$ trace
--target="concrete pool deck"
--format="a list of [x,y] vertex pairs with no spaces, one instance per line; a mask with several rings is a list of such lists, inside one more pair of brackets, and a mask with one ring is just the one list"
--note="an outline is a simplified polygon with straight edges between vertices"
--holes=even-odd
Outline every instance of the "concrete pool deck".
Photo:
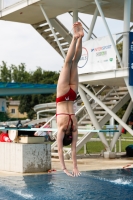
[[[77,161],[79,170],[82,171],[98,170],[111,169],[121,169],[125,166],[130,165],[127,167],[133,168],[133,157],[131,158],[132,157],[120,158],[110,159],[106,159],[102,157],[95,158],[91,158],[91,155],[89,158],[85,158],[79,159]],[[60,165],[59,160],[55,159],[52,159],[52,169],[61,170],[61,166]],[[72,160],[66,160],[65,162],[68,170],[72,170],[73,169]]]
[[[133,157],[123,157],[121,156],[114,159],[106,159],[102,157],[99,156],[95,158],[94,157],[94,156],[89,155],[91,156],[84,156],[84,158],[79,158],[77,159],[78,167],[80,171],[100,170],[111,169],[121,169],[126,166],[129,165],[127,168],[133,168]],[[0,176],[16,176],[31,175],[40,174],[44,174],[47,172],[33,173],[19,173],[4,171],[0,171]],[[54,169],[58,171],[62,171],[61,168],[60,164],[59,159],[53,159],[52,157],[51,162],[51,169]],[[65,160],[66,166],[68,170],[72,171],[73,167],[72,162],[72,160]]]

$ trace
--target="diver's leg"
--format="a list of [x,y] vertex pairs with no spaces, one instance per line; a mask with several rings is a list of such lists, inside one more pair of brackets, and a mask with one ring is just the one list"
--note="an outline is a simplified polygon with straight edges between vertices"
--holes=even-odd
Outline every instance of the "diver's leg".
[[[63,68],[62,69],[58,80],[57,91],[57,97],[61,96],[68,92],[68,91],[70,87],[70,77],[71,69],[73,61],[73,58],[75,54],[76,49],[76,45],[78,37],[80,36],[78,32],[74,31],[73,38],[72,40],[66,56]],[[73,25],[73,29],[75,30],[78,25],[78,22],[77,22]]]
[[82,37],[84,36],[83,29],[81,23],[79,23],[79,25],[78,29],[80,37],[77,39],[76,49],[75,54],[74,56],[72,65],[70,75],[70,85],[72,89],[76,92],[77,92],[78,88],[78,70],[77,66],[81,56],[82,52]]

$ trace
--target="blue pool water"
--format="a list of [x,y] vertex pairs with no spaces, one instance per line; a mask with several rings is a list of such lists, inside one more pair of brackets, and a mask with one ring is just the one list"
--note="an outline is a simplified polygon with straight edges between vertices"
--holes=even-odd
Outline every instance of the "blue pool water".
[[77,200],[116,200],[133,200],[133,169],[119,169],[115,170],[108,170],[92,171],[82,172],[82,176],[73,178],[67,176],[63,173],[56,172],[51,174],[36,175],[24,176],[16,176],[0,177],[0,200],[22,200],[27,199],[32,200],[30,199],[39,200],[72,200],[70,199]]

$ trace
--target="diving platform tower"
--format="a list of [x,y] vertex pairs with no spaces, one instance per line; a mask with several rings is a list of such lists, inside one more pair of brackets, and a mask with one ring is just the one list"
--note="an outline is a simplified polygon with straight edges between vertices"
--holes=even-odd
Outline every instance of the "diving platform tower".
[[[133,22],[133,2],[132,0],[61,0],[14,0],[10,1],[4,0],[0,0],[0,20],[5,20],[10,21],[30,24],[63,58],[64,59],[68,49],[72,36],[69,30],[61,22],[57,17],[62,14],[69,13],[72,15],[72,23],[79,20],[78,13],[83,13],[93,15],[92,20],[89,28],[82,22],[87,34],[87,41],[97,39],[93,33],[96,22],[98,16],[101,16],[109,37],[112,46],[117,58],[116,68],[111,70],[94,71],[95,73],[83,71],[83,72],[79,74],[79,94],[83,103],[83,104],[77,112],[81,117],[78,122],[79,126],[85,120],[86,120],[93,125],[95,129],[99,129],[113,117],[120,125],[119,128],[120,132],[115,134],[110,144],[109,145],[104,135],[100,132],[99,136],[107,151],[112,151],[116,142],[118,139],[121,131],[121,127],[123,127],[133,136],[133,131],[126,123],[127,120],[133,107],[133,86],[129,86],[129,65],[128,61],[129,53],[129,41],[130,23]],[[116,40],[116,43],[123,42],[122,57],[118,51],[107,23],[106,18],[118,19],[123,21],[123,32],[121,33],[121,37]],[[92,137],[94,133],[88,132],[77,142],[77,151]],[[125,103],[129,102],[127,109],[122,119],[119,118],[116,114]],[[66,150],[67,156],[70,152],[70,150]],[[82,111],[85,115],[81,115]],[[53,149],[56,147],[53,144]]]

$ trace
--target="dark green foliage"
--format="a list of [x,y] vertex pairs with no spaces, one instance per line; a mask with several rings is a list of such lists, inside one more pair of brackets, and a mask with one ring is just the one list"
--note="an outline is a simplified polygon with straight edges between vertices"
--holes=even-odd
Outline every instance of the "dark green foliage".
[[32,74],[31,76],[31,73],[30,73],[26,71],[26,67],[24,63],[21,63],[19,66],[11,65],[12,75],[12,81],[15,82],[22,83],[26,83],[30,82]]
[[117,116],[118,116],[122,119],[123,116],[129,104],[129,100],[122,108],[121,107],[117,113],[116,112]]
[[9,119],[9,118],[7,113],[5,112],[0,112],[0,122],[3,121],[1,122],[6,121]]
[[[37,67],[37,69],[33,72],[27,72],[26,70],[26,66],[23,62],[19,65],[18,66],[12,65],[8,67],[7,64],[3,61],[1,67],[0,65],[1,73],[1,82],[10,82],[27,83],[31,83],[50,84],[56,84],[59,76],[59,74],[58,72],[50,71],[46,71],[41,68],[42,67]],[[56,94],[35,94],[31,95],[25,95],[13,96],[12,99],[15,100],[20,100],[19,112],[23,114],[25,112],[27,113],[28,117],[28,118],[33,119],[36,113],[35,112],[33,109],[35,105],[39,104],[44,103],[54,102],[55,100]]]
[[59,76],[59,73],[51,71],[46,71],[41,69],[43,68],[38,67],[36,71],[34,72],[32,72],[32,74],[30,82],[32,83],[36,83],[49,84],[56,84]]
[[5,62],[3,61],[2,60],[2,65],[0,66],[0,70],[1,78],[0,76],[1,82],[11,82],[11,69],[9,68],[7,68],[7,66]]
[[121,57],[122,57],[123,44],[122,41],[120,44],[119,42],[116,46]]
[[[121,58],[122,58],[122,54],[123,46],[123,42],[120,43],[119,42],[116,46]],[[121,68],[120,64],[118,64],[118,68]]]

